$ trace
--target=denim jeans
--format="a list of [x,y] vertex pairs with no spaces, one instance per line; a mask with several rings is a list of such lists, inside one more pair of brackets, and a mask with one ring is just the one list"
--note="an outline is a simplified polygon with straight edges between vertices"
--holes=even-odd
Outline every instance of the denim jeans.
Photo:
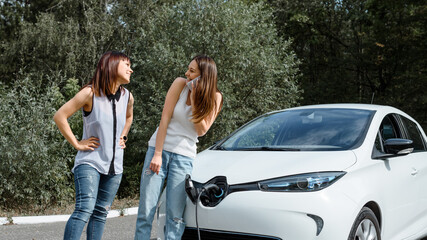
[[74,175],[76,198],[75,210],[68,220],[65,228],[64,239],[79,240],[85,225],[89,221],[87,228],[87,239],[101,239],[103,233],[108,211],[114,199],[120,184],[122,176],[122,174],[112,175],[105,175],[101,174],[93,167],[87,164],[83,164],[76,167],[74,171]]
[[141,178],[140,193],[140,199],[136,227],[135,240],[150,240],[152,223],[161,191],[166,177],[167,178],[166,193],[166,216],[165,239],[172,240],[181,239],[185,226],[183,219],[183,215],[186,202],[185,183],[185,178],[186,174],[190,174],[192,170],[193,158],[170,152],[163,150],[162,155],[162,165],[158,175],[149,168],[155,149],[154,147],[149,147],[146,155]]

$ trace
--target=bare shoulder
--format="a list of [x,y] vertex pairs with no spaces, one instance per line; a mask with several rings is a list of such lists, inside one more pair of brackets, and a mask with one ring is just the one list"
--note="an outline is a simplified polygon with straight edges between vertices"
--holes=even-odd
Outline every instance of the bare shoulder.
[[89,86],[82,89],[76,94],[74,98],[80,102],[86,103],[90,102],[90,104],[94,93],[91,87],[90,88]]
[[215,94],[216,98],[217,103],[218,102],[222,101],[223,96],[221,92],[216,92],[216,96]]
[[181,77],[177,77],[174,81],[173,84],[184,85],[185,85],[187,81],[186,79]]
[[88,86],[80,90],[77,94],[80,94],[87,97],[92,97],[94,93],[93,92],[92,88]]
[[129,90],[129,101],[132,105],[134,103],[134,99],[132,94]]
[[172,84],[170,88],[170,90],[175,91],[173,92],[178,92],[180,93],[184,87],[186,83],[186,79],[181,77],[179,77],[175,79]]

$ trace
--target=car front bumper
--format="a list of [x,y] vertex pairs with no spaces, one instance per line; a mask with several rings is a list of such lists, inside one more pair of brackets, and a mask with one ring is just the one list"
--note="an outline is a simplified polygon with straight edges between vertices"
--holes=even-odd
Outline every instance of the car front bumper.
[[[293,240],[314,240],[347,239],[352,225],[359,210],[354,202],[343,194],[337,194],[336,191],[327,191],[330,189],[325,189],[321,191],[300,193],[290,192],[271,192],[253,191],[232,193],[225,198],[220,204],[213,208],[205,207],[199,203],[197,207],[198,214],[197,218],[200,229],[209,231],[226,232],[232,234],[264,236],[274,239]],[[188,228],[196,228],[196,209],[194,204],[188,200],[184,216]]]

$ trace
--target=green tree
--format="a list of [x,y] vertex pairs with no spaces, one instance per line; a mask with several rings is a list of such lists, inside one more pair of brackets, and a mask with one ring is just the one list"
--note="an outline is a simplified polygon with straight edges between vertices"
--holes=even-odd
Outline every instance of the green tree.
[[0,43],[4,40],[10,40],[17,36],[20,30],[20,23],[23,21],[32,22],[32,23],[36,22],[36,16],[42,12],[46,12],[53,6],[57,4],[59,0],[40,0],[36,1],[18,0],[0,0],[0,22],[2,27],[0,37]]
[[[93,0],[83,1],[64,0],[45,9],[40,6],[36,7],[31,3],[28,8],[37,8],[38,12],[31,16],[31,21],[21,20],[18,24],[19,33],[15,34],[15,37],[2,43],[0,54],[0,73],[3,77],[1,81],[7,84],[13,84],[17,74],[21,69],[26,73],[36,73],[40,75],[57,76],[64,76],[64,79],[73,78],[78,79],[81,85],[87,82],[92,76],[97,61],[103,52],[113,49],[124,50],[124,40],[123,28],[116,16],[112,14],[113,1],[97,1]],[[57,82],[61,89],[67,83]]]
[[387,104],[395,106],[409,113],[423,125],[425,130],[427,130],[427,93],[423,86],[427,84],[427,67],[425,55],[427,54],[427,45],[425,39],[427,39],[426,24],[427,5],[425,1],[399,1],[395,0],[386,2],[375,0],[366,3],[367,17],[371,25],[366,27],[366,45],[363,49],[367,64],[365,71],[367,77],[364,86],[377,96],[374,102]]

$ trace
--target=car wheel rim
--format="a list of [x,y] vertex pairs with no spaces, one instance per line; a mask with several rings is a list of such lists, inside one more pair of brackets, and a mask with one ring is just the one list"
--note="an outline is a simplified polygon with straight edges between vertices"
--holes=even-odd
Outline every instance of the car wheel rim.
[[364,219],[359,225],[357,228],[354,240],[377,240],[377,233],[376,228],[374,224],[371,220],[367,219]]

